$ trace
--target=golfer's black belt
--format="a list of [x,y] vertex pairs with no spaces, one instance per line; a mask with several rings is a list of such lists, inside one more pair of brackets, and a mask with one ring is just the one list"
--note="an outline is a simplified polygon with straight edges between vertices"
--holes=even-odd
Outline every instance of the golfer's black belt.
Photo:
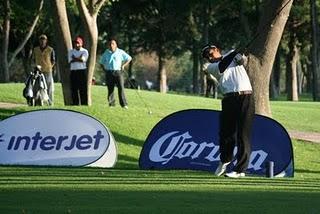
[[242,91],[236,92],[232,92],[224,94],[224,97],[238,96],[243,95],[247,95],[252,94],[252,91],[248,91],[250,90],[246,91]]
[[120,72],[122,70],[105,70],[108,72],[112,73],[116,72]]

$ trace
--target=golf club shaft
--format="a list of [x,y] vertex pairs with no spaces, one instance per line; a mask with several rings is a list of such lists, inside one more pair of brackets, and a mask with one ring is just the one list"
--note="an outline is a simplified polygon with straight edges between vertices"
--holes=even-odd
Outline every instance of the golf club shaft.
[[[132,82],[128,74],[126,74],[128,81],[131,86],[134,90],[137,95],[143,103],[145,105],[145,109],[146,107],[149,113],[150,113],[152,112],[150,108],[143,98],[142,97],[137,90],[139,89],[132,83]],[[127,72],[123,71],[121,72],[125,73]]]

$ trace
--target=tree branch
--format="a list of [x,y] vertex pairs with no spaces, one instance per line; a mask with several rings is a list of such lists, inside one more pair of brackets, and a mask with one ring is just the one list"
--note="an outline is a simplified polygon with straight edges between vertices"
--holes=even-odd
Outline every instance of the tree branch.
[[40,14],[43,7],[44,0],[41,0],[39,7],[36,13],[36,15],[31,26],[28,31],[28,32],[25,37],[21,43],[16,49],[13,53],[9,63],[8,65],[9,67],[10,68],[14,61],[17,55],[23,48],[31,36],[38,21],[40,17]]
[[85,20],[90,20],[91,18],[91,14],[88,9],[84,1],[82,0],[76,0],[78,9],[80,13],[80,17],[82,14],[85,22]]
[[103,5],[106,1],[107,0],[89,0],[88,7],[89,12],[91,16],[96,16]]
[[106,4],[106,0],[97,0],[94,5],[95,11],[94,9],[95,16],[97,14],[103,5],[105,2]]

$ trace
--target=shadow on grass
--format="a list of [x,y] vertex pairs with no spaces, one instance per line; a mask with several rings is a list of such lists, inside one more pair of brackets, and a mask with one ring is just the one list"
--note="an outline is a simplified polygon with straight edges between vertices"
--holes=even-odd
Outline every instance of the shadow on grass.
[[320,208],[320,204],[318,203],[319,193],[313,193],[301,191],[294,192],[264,191],[252,191],[234,190],[232,191],[228,188],[218,190],[214,188],[197,190],[193,187],[192,190],[180,189],[170,190],[170,187],[158,190],[154,188],[147,189],[145,188],[124,190],[120,187],[117,189],[111,189],[106,188],[94,189],[60,189],[48,188],[17,190],[4,190],[0,192],[1,199],[0,210],[4,213],[50,213],[83,213],[156,213],[229,213],[317,213]]
[[0,120],[3,120],[11,116],[21,113],[25,112],[24,110],[10,109],[8,109],[0,108]]
[[314,170],[302,169],[295,169],[295,172],[298,173],[309,173],[316,174],[320,174],[320,170],[316,171],[318,170]]
[[[116,168],[129,169],[137,169],[139,168],[138,164],[139,160],[138,162],[139,157],[135,158],[130,156],[119,154],[118,153],[118,158],[116,166]],[[112,132],[113,135],[116,141],[117,142],[121,142],[127,145],[132,145],[140,147],[144,146],[143,145],[144,141],[133,138],[132,137],[117,133],[118,132]]]
[[113,135],[116,141],[125,143],[126,144],[130,145],[141,146],[142,148],[144,141],[136,139],[133,138],[122,134],[120,134],[116,132],[112,132]]
[[137,169],[139,168],[138,163],[138,159],[136,158],[131,157],[124,155],[118,154],[118,160],[116,164],[116,168],[123,169]]

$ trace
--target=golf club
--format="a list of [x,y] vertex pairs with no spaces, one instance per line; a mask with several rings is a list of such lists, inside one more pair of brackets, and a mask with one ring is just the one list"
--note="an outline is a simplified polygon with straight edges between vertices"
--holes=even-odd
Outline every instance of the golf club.
[[152,112],[149,106],[142,97],[137,90],[138,90],[138,86],[137,88],[132,82],[128,74],[124,71],[122,72],[125,73],[126,73],[126,77],[127,77],[129,83],[134,90],[137,95],[143,103],[145,107],[148,111],[148,114],[151,115],[152,113]]

